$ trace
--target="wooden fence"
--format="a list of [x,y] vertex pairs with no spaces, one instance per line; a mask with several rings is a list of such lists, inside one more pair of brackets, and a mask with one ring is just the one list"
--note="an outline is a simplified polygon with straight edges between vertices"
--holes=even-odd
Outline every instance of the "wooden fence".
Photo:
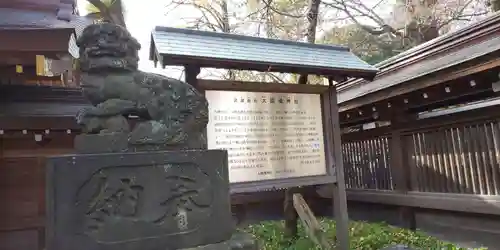
[[347,133],[342,136],[342,145],[348,200],[398,206],[492,215],[500,216],[500,154],[500,107],[495,106],[443,116],[418,120],[401,125],[396,129],[387,126],[364,131]]
[[[500,195],[500,121],[483,121],[470,124],[419,131],[408,132],[403,135],[404,148],[408,155],[404,158],[409,170],[411,187],[411,191],[486,195]],[[389,134],[366,139],[360,139],[342,142],[343,156],[346,172],[347,187],[353,189],[394,190],[390,156],[390,148],[391,138]]]

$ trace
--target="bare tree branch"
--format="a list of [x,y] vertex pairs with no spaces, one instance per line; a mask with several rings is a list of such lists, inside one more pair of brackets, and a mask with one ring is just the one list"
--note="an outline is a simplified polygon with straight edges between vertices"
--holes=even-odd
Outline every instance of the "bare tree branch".
[[[98,0],[87,0],[87,1],[98,9],[100,14],[102,18],[115,24],[120,25],[123,27],[126,27],[126,25],[123,19],[123,18],[118,17],[117,14],[112,12],[109,7],[105,5],[102,1]],[[113,4],[120,4],[120,11],[121,9],[121,0],[116,0],[120,2],[118,3],[114,3],[113,1]]]

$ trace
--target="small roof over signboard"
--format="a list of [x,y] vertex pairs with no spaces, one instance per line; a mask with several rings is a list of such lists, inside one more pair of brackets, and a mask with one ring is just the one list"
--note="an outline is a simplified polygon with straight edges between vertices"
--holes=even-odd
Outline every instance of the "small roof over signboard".
[[231,34],[195,30],[164,27],[156,27],[152,33],[150,52],[150,60],[159,61],[162,66],[175,65],[196,65],[200,67],[233,69],[240,70],[253,70],[265,72],[276,72],[303,73],[330,76],[356,77],[370,79],[374,77],[378,69],[366,63],[353,54],[347,47],[304,43]]

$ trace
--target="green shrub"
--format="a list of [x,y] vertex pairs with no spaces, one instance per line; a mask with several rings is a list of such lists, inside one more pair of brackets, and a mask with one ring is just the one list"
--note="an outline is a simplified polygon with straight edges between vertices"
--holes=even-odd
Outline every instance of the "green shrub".
[[[443,249],[455,250],[460,248],[450,243],[441,241],[420,231],[412,231],[394,227],[384,223],[350,222],[350,245],[351,249],[364,250],[376,250],[391,245],[403,244],[415,248],[424,250]],[[284,221],[266,221],[259,224],[251,225],[240,230],[253,234],[258,240],[262,250],[309,250],[318,249],[312,241],[308,237],[301,224],[299,222],[299,234],[296,240],[292,241],[285,239],[283,232]],[[323,228],[327,235],[329,241],[333,245],[335,241],[335,222],[329,219],[322,219],[321,222]]]

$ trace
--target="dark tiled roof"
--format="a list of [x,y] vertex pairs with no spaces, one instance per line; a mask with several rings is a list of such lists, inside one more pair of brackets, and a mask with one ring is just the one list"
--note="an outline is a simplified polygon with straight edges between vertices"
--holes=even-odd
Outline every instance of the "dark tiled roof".
[[169,58],[176,57],[182,57],[194,59],[198,58],[207,60],[235,62],[231,64],[236,68],[238,64],[257,64],[268,65],[270,69],[278,65],[289,68],[306,68],[320,70],[324,72],[331,70],[351,72],[355,71],[374,74],[379,70],[363,61],[350,52],[349,48],[340,46],[321,45],[246,36],[212,32],[164,27],[156,27],[152,35],[153,48],[152,55],[157,54],[164,65],[169,65]]
[[[75,15],[71,16],[71,21],[59,20],[56,12],[48,12],[29,10],[20,9],[0,8],[0,29],[14,29],[12,28],[21,29],[29,29],[38,28],[42,29],[53,28],[71,28],[75,30],[76,36],[79,36],[87,25],[92,24],[93,20],[85,17]],[[69,51],[74,57],[78,57],[78,48],[76,45],[75,37],[72,37],[69,42]]]

